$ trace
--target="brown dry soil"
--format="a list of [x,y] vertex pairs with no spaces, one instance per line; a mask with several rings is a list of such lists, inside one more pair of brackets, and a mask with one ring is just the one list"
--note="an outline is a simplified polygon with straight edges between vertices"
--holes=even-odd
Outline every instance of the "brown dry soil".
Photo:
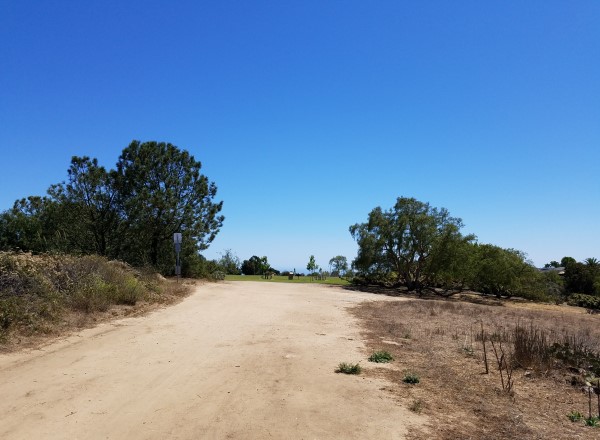
[[[364,301],[375,306],[391,299],[322,285],[227,282],[197,286],[193,294],[173,306],[142,316],[134,316],[103,323],[92,329],[82,330],[35,348],[0,354],[0,439],[19,439],[312,439],[353,438],[404,439],[411,432],[421,432],[429,417],[410,412],[404,400],[398,397],[393,379],[377,373],[381,368],[366,362],[366,348],[361,339],[358,321],[347,311]],[[366,374],[353,376],[333,373],[339,362],[360,362]]]
[[[485,374],[482,343],[477,336],[483,323],[486,333],[513,328],[517,322],[544,330],[548,336],[559,337],[567,332],[597,351],[600,340],[600,316],[586,314],[584,309],[565,306],[541,305],[511,301],[483,300],[488,304],[476,304],[464,302],[478,298],[471,296],[458,300],[415,299],[393,302],[366,302],[351,310],[363,325],[363,337],[367,342],[366,355],[376,350],[387,350],[396,359],[390,364],[381,364],[381,368],[369,368],[366,373],[368,378],[379,378],[391,381],[394,385],[386,387],[388,394],[399,404],[427,417],[424,427],[412,426],[408,438],[417,440],[500,439],[506,440],[527,439],[600,439],[600,428],[588,427],[582,422],[573,423],[567,417],[573,410],[588,416],[588,395],[581,390],[585,381],[581,370],[554,367],[541,371],[517,369],[513,373],[514,383],[512,393],[503,390],[495,358],[488,344],[489,374]],[[420,376],[420,383],[416,385],[404,384],[403,379],[408,372]],[[598,415],[598,403],[593,395],[592,414]]]

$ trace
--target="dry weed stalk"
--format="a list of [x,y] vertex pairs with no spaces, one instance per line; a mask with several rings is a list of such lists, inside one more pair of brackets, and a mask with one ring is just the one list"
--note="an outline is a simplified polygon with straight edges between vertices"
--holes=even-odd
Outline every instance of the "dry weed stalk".
[[595,387],[590,387],[593,388],[593,392],[597,395],[598,416],[599,419],[600,417],[600,379],[598,379],[597,382],[597,386]]
[[588,387],[588,405],[589,419],[593,418],[592,417],[592,387]]
[[[502,389],[509,393],[511,392],[514,384],[512,376],[513,372],[513,368],[511,364],[507,359],[501,339],[497,341],[498,348],[492,338],[491,340],[492,348],[497,361],[498,367],[500,374]],[[506,380],[505,382],[504,375],[504,370],[506,373]]]
[[486,342],[487,336],[484,330],[483,326],[483,322],[481,320],[481,339],[483,347],[484,358],[485,370],[485,374],[489,374],[489,369],[487,355]]

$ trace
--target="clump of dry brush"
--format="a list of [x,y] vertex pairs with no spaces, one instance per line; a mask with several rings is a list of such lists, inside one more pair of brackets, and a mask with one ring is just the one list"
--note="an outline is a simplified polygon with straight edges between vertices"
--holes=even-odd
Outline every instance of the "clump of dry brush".
[[600,377],[600,348],[596,339],[588,331],[566,330],[557,331],[544,328],[533,322],[526,324],[518,320],[513,326],[499,327],[488,333],[481,325],[481,331],[476,338],[481,342],[485,354],[486,342],[491,345],[493,351],[500,350],[505,356],[505,362],[501,364],[508,374],[515,367],[534,371],[543,375],[558,369],[569,369],[575,371],[580,371],[592,377]]
[[68,310],[89,313],[106,310],[113,304],[133,305],[159,289],[157,280],[134,269],[122,262],[110,261],[100,256],[33,255],[26,253],[12,253],[0,252],[0,341],[4,340],[10,331],[18,330],[26,334],[45,332]]

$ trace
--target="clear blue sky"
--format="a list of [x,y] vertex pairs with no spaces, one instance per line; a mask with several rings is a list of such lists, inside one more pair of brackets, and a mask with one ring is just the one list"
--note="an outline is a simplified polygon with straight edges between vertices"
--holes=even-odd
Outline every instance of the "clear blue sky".
[[44,194],[49,185],[63,180],[72,155],[97,157],[102,164],[112,168],[121,150],[133,139],[167,141],[192,152],[202,162],[204,173],[219,186],[218,198],[224,200],[225,226],[206,254],[210,259],[229,247],[241,258],[266,255],[275,268],[304,270],[311,253],[322,267],[337,253],[352,259],[357,252],[347,226],[364,220],[374,206],[391,207],[398,196],[411,196],[451,210],[480,241],[524,250],[537,265],[569,255],[579,260],[600,256],[600,1],[421,1],[217,1],[105,1],[101,2],[0,0],[0,210],[9,209],[16,198]]

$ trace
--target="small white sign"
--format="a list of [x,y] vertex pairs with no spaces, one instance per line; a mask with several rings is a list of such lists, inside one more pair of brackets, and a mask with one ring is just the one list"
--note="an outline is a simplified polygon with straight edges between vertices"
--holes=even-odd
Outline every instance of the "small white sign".
[[180,244],[182,241],[182,234],[180,233],[174,233],[173,239],[174,237],[174,243],[176,244]]

